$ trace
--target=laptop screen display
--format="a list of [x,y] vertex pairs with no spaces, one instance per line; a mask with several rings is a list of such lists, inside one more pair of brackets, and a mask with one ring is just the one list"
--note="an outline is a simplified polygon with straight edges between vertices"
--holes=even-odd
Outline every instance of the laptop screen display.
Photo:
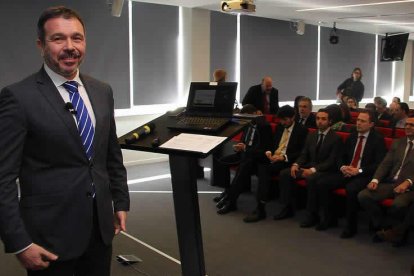
[[194,106],[207,107],[213,107],[214,105],[215,93],[217,92],[214,90],[196,90],[195,93],[193,102],[194,104]]

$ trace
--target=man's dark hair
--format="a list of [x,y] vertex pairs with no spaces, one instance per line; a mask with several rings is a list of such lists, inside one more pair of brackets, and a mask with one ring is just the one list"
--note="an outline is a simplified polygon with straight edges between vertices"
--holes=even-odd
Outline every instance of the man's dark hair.
[[383,98],[378,96],[374,98],[374,103],[376,103],[382,106],[382,107],[386,107],[387,105],[387,101]]
[[375,115],[374,111],[373,111],[369,109],[363,109],[358,113],[363,113],[368,114],[369,118],[369,121],[372,122],[376,123],[377,119],[376,121],[377,117]]
[[327,108],[322,108],[317,111],[318,112],[323,112],[328,114],[328,120],[332,120],[331,117],[331,111]]
[[407,116],[409,113],[409,108],[408,104],[404,102],[401,102],[397,104],[401,107],[400,108],[406,113]]
[[309,103],[311,108],[311,110],[313,106],[312,101],[309,97],[303,96],[299,101],[299,103],[303,101],[305,101]]
[[277,114],[277,117],[282,118],[291,118],[295,116],[295,109],[289,105],[285,105],[281,107],[280,107]]
[[37,25],[37,32],[38,38],[44,45],[45,41],[45,31],[44,26],[47,21],[54,18],[62,18],[67,19],[76,18],[82,25],[84,30],[85,30],[85,26],[83,21],[80,16],[77,12],[71,9],[67,8],[63,6],[58,6],[56,7],[51,7],[45,10],[40,16]]
[[257,109],[254,105],[250,104],[247,104],[243,106],[240,112],[240,113],[245,114],[252,114],[257,111]]

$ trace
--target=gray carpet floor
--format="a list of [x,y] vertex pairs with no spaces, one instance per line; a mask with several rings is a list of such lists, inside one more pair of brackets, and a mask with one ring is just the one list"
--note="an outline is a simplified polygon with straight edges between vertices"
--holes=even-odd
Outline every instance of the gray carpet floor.
[[[340,227],[323,232],[300,228],[299,224],[305,213],[300,210],[294,218],[282,221],[273,221],[272,217],[280,207],[276,200],[267,205],[268,219],[249,225],[241,220],[254,209],[255,203],[253,193],[245,193],[239,199],[237,211],[221,216],[216,214],[216,207],[212,200],[222,189],[209,186],[209,173],[206,173],[206,179],[198,181],[199,199],[206,270],[209,276],[223,275],[228,276],[297,275],[410,275],[409,270],[414,261],[414,249],[412,240],[406,247],[394,248],[388,243],[372,244],[366,216],[361,213],[359,234],[353,239],[343,240],[339,238],[344,222],[340,221]],[[130,184],[131,208],[128,217],[127,233],[154,248],[178,260],[179,256],[170,179],[166,178],[157,180]],[[122,265],[113,260],[112,276],[145,275],[180,275],[180,266],[174,261],[160,254],[139,242],[121,234],[114,239],[114,257],[119,254],[134,254],[144,261],[131,267]],[[168,162],[154,164],[142,165],[128,168],[128,178],[131,180],[169,173]],[[0,275],[26,275],[13,256],[0,253]],[[255,180],[253,176],[253,190]]]

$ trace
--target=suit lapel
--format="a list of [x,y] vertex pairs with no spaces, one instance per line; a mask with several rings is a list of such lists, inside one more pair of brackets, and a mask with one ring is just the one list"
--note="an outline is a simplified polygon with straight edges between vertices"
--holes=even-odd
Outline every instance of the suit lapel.
[[52,81],[43,68],[42,68],[37,75],[37,86],[40,92],[48,103],[49,103],[51,107],[62,120],[67,128],[71,136],[78,142],[83,151],[83,147],[76,124],[72,114],[67,110],[65,108],[65,103],[59,92]]

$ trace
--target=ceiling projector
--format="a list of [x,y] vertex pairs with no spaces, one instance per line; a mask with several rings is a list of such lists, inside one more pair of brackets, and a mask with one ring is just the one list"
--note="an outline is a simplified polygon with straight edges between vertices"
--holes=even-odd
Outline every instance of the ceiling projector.
[[253,0],[236,0],[230,1],[232,0],[228,1],[222,1],[221,4],[221,8],[223,12],[246,13],[255,12],[256,7]]

